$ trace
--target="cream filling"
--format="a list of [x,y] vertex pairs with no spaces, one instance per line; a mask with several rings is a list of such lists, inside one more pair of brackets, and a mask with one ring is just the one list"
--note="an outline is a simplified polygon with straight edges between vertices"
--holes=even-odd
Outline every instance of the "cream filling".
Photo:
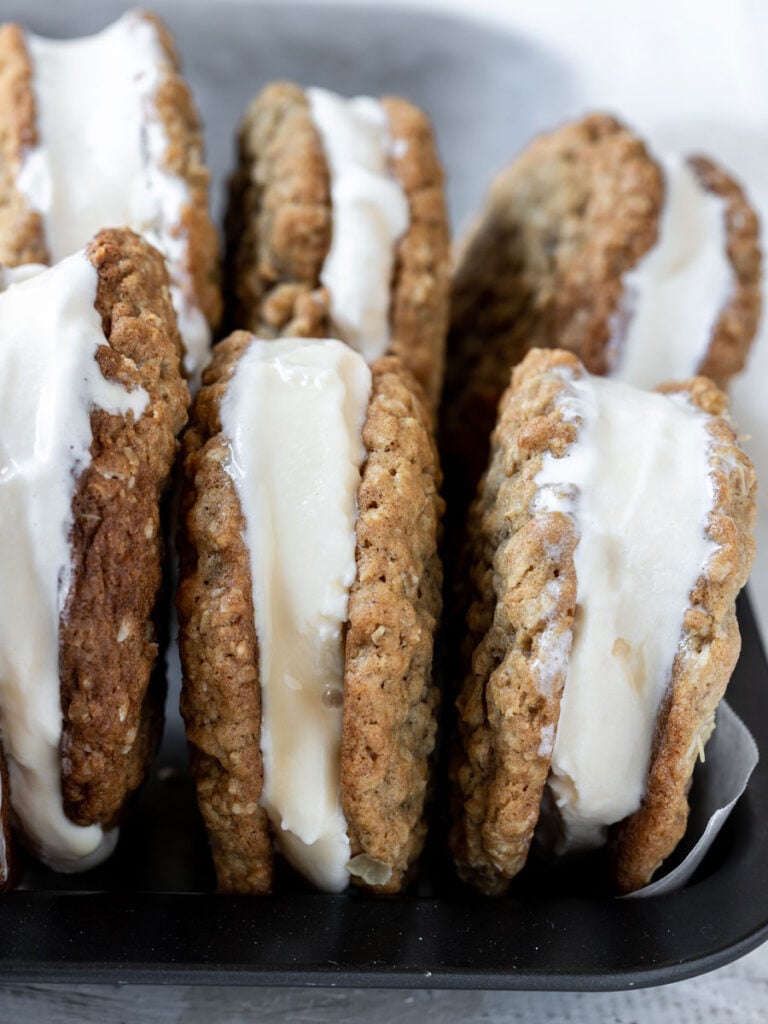
[[560,459],[547,454],[537,477],[536,509],[566,512],[574,517],[580,537],[576,548],[577,602],[574,632],[548,784],[561,818],[564,848],[590,847],[602,843],[606,827],[638,809],[644,794],[658,708],[670,682],[690,593],[716,546],[705,533],[714,498],[709,466],[708,418],[683,397],[643,392],[628,385],[587,376],[569,381],[565,415],[580,418],[579,434]]
[[386,113],[381,103],[368,96],[348,100],[322,89],[307,89],[311,118],[323,144],[330,172],[332,209],[332,243],[319,278],[330,294],[331,315],[339,337],[360,352],[369,364],[389,349],[391,290],[396,244],[409,227],[409,207],[404,191],[390,169],[394,150]]
[[633,270],[623,277],[624,297],[618,321],[626,323],[626,334],[612,343],[616,356],[616,364],[611,376],[638,387],[651,388],[664,381],[685,379],[697,373],[707,353],[716,323],[733,287],[733,271],[726,252],[728,247],[725,201],[704,189],[685,160],[677,155],[662,160],[665,178],[665,195],[657,242]]
[[168,172],[164,166],[170,142],[156,105],[157,91],[172,70],[153,25],[137,12],[129,12],[98,34],[78,40],[50,40],[27,33],[26,43],[33,67],[32,85],[36,104],[38,144],[26,153],[15,182],[31,207],[41,214],[51,262],[56,262],[83,247],[101,228],[126,226],[142,234],[165,255],[172,283],[171,292],[186,350],[185,367],[192,377],[201,373],[210,348],[210,332],[204,316],[193,302],[187,239],[181,218],[191,199],[183,177]]
[[347,886],[350,849],[340,798],[340,750],[344,669],[343,631],[347,616],[349,591],[356,574],[356,501],[364,452],[362,432],[371,390],[371,372],[361,357],[342,342],[287,339],[264,341],[254,339],[237,365],[221,405],[222,429],[230,444],[229,471],[234,482],[245,520],[260,659],[264,780],[262,798],[283,854],[320,889],[337,892]]
[[143,388],[131,392],[103,377],[94,355],[106,343],[99,314],[94,309],[99,275],[82,252],[7,287],[0,295],[0,516],[5,527],[0,532],[0,574],[10,584],[0,589],[0,727],[8,763],[12,807],[33,849],[46,863],[62,871],[81,870],[103,860],[113,849],[118,832],[104,833],[100,826],[79,827],[66,818],[62,802],[60,745],[62,730],[59,666],[59,626],[71,584],[71,551],[72,505],[78,478],[90,463],[91,411],[96,407],[115,415],[140,417],[149,399]]

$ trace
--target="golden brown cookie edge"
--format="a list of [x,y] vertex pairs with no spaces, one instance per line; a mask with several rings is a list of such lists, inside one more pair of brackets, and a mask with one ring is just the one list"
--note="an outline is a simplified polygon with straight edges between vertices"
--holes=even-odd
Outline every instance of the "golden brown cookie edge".
[[576,436],[576,424],[563,419],[560,401],[565,385],[562,377],[550,372],[557,367],[579,375],[583,370],[577,359],[566,352],[533,350],[513,372],[511,385],[501,400],[498,422],[491,438],[492,455],[469,516],[465,556],[467,624],[464,658],[466,675],[457,702],[457,729],[450,770],[452,785],[452,827],[449,841],[460,878],[487,894],[503,893],[527,859],[548,774],[565,676],[565,656],[546,666],[552,645],[565,652],[570,648],[576,600],[576,580],[573,559],[577,536],[571,516],[535,510],[535,479],[547,452],[559,458]]
[[744,191],[735,179],[712,160],[698,156],[688,160],[700,183],[707,191],[723,200],[728,259],[733,273],[732,288],[714,327],[707,352],[698,369],[698,373],[711,379],[722,388],[726,388],[733,376],[743,370],[758,328],[762,305],[761,274],[762,257],[759,240],[759,219]]
[[32,83],[33,71],[22,27],[11,22],[0,26],[0,264],[15,266],[25,263],[47,263],[49,259],[41,216],[31,209],[16,184],[25,152],[37,145],[36,104]]
[[183,207],[179,231],[186,241],[185,259],[189,280],[180,283],[192,304],[201,310],[212,330],[218,327],[222,313],[218,233],[209,214],[210,171],[205,162],[205,150],[201,120],[190,89],[182,73],[181,64],[172,35],[165,24],[157,15],[142,11],[139,16],[152,26],[165,59],[164,74],[155,96],[155,105],[169,141],[163,160],[163,170],[184,179],[190,199]]
[[232,328],[244,328],[266,337],[286,336],[327,337],[329,330],[328,299],[318,280],[331,243],[331,203],[328,170],[321,142],[313,125],[304,91],[291,82],[272,82],[254,98],[242,120],[238,132],[238,165],[230,181],[229,201],[225,221],[228,290],[227,319]]
[[189,392],[180,374],[181,344],[170,300],[166,267],[160,254],[131,231],[112,229],[98,233],[85,252],[99,275],[95,305],[102,318],[105,342],[96,355],[103,375],[130,389],[144,387],[150,400],[139,420],[92,410],[90,463],[77,481],[73,502],[72,549],[72,581],[58,631],[62,710],[62,786],[65,811],[76,824],[115,824],[128,794],[139,786],[159,740],[162,724],[162,683],[149,684],[158,653],[153,622],[162,579],[163,547],[160,507],[176,454],[176,438],[186,419]]
[[425,112],[404,98],[388,96],[381,98],[387,116],[393,143],[393,170],[405,193],[409,210],[409,228],[397,244],[390,316],[392,332],[390,351],[400,358],[425,390],[433,411],[437,409],[442,389],[450,293],[450,232],[444,192],[444,174],[439,158],[431,124]]
[[263,762],[261,752],[261,700],[258,644],[253,605],[249,556],[244,538],[245,522],[233,480],[226,469],[230,449],[221,427],[220,406],[237,363],[253,339],[247,332],[236,332],[216,346],[194,406],[192,420],[183,440],[184,472],[179,531],[180,579],[177,600],[180,627],[179,642],[183,674],[181,704],[199,807],[207,829],[220,892],[269,893],[273,880],[272,840],[266,813],[259,805],[263,784]]
[[430,761],[435,741],[438,691],[433,679],[434,640],[441,607],[442,571],[437,547],[443,504],[440,494],[441,474],[425,395],[401,360],[391,356],[379,359],[372,365],[372,392],[362,433],[366,452],[359,485],[356,530],[357,575],[350,592],[346,643],[341,765],[341,796],[353,857],[362,854],[392,868],[389,881],[370,887],[380,893],[399,892],[423,845],[426,832],[424,809],[430,786]]

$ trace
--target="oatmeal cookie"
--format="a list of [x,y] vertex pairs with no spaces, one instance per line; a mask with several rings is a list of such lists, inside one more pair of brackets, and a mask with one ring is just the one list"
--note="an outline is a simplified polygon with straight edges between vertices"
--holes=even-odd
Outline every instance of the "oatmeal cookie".
[[[396,357],[384,357],[372,365],[372,388],[362,434],[365,455],[357,497],[356,576],[350,591],[344,662],[340,797],[349,832],[352,877],[382,892],[398,891],[423,844],[429,759],[434,745],[437,692],[432,681],[432,648],[440,606],[441,569],[436,549],[441,508],[439,467],[426,402],[417,383]],[[234,482],[227,469],[231,449],[222,429],[221,406],[236,366],[255,338],[237,331],[217,347],[185,439],[185,485],[182,504],[181,583],[177,597],[184,682],[182,702],[200,807],[208,829],[220,890],[264,893],[272,887],[272,831],[260,802],[264,778],[259,648],[252,594],[250,555],[244,541],[245,520]]]
[[[590,373],[611,374],[618,366],[622,335],[632,311],[624,307],[626,275],[639,266],[657,242],[665,200],[665,178],[660,165],[632,131],[607,114],[593,114],[537,139],[493,182],[485,208],[463,244],[455,275],[448,346],[449,361],[445,392],[445,446],[471,493],[483,469],[498,402],[511,370],[532,347],[555,347],[575,352]],[[757,217],[737,182],[710,161],[696,156],[687,162],[704,191],[723,199],[727,254],[733,279],[700,362],[685,374],[705,373],[722,386],[743,366],[756,331],[760,309],[760,258]]]
[[706,532],[718,549],[692,591],[673,668],[672,679],[658,716],[645,797],[639,810],[615,827],[611,842],[614,878],[620,892],[631,892],[649,883],[662,862],[672,853],[685,832],[689,813],[688,796],[693,770],[714,727],[717,707],[724,694],[740,653],[740,636],[735,611],[735,598],[747,580],[755,555],[754,537],[756,480],[754,469],[743,452],[727,416],[728,406],[724,394],[707,379],[697,378],[688,383],[660,388],[666,393],[687,395],[695,405],[710,415],[710,471],[714,489],[714,502]]
[[[148,136],[158,124],[162,129],[167,143],[157,162],[156,172],[171,176],[176,186],[182,186],[187,192],[178,223],[167,226],[173,238],[172,247],[178,251],[170,261],[173,283],[183,295],[184,304],[201,313],[211,329],[216,329],[221,315],[217,233],[208,213],[209,170],[205,165],[201,122],[190,91],[182,75],[179,60],[171,35],[159,18],[145,12],[130,12],[118,23],[133,24],[144,22],[150,26],[160,55],[157,86],[153,100],[155,121],[145,114],[144,130]],[[19,183],[23,165],[30,152],[47,141],[41,135],[39,110],[27,32],[16,24],[0,25],[0,162],[0,262],[11,267],[30,262],[51,263],[51,253],[47,243],[45,214],[33,209]],[[73,133],[88,110],[72,110]],[[83,237],[77,240],[77,246],[86,245],[91,228],[84,228]],[[122,211],[123,195],[114,197],[116,209]],[[138,231],[146,230],[144,222],[126,225]],[[136,146],[147,146],[146,138],[136,139]],[[122,224],[124,218],[121,211],[113,218]],[[52,255],[58,260],[69,253],[57,252]],[[157,243],[157,233],[153,227],[151,241]],[[105,222],[98,227],[114,226]]]
[[366,455],[358,497],[356,578],[351,590],[347,631],[341,764],[342,804],[347,821],[353,857],[363,854],[391,868],[391,879],[377,887],[382,892],[397,892],[423,845],[426,832],[424,809],[429,783],[429,763],[435,740],[438,691],[432,680],[433,643],[441,608],[442,572],[436,544],[442,511],[439,464],[424,397],[411,375],[396,357],[385,357],[374,363],[372,392],[363,433]]
[[451,764],[454,812],[451,844],[459,875],[487,893],[501,893],[526,861],[548,775],[570,647],[576,600],[576,580],[572,557],[577,540],[574,522],[563,513],[531,512],[536,490],[535,479],[546,451],[560,455],[576,437],[575,425],[564,418],[560,404],[564,385],[555,375],[545,375],[551,366],[572,364],[568,354],[534,352],[513,372],[512,384],[501,404],[499,420],[491,440],[491,459],[468,523],[468,580],[465,656],[466,674],[458,703],[458,733]]
[[184,472],[179,531],[180,583],[177,595],[180,651],[184,673],[181,702],[199,805],[209,836],[219,888],[229,892],[267,892],[271,888],[273,872],[272,844],[266,814],[259,804],[263,782],[263,764],[260,747],[261,703],[258,648],[248,553],[244,538],[245,523],[233,481],[226,468],[229,455],[227,440],[221,432],[219,409],[232,370],[252,339],[246,332],[236,332],[216,347],[183,442]]
[[[576,551],[579,541],[578,504],[557,509],[543,501],[537,480],[545,457],[560,461],[578,441],[581,419],[568,394],[568,381],[585,377],[584,367],[572,354],[557,350],[532,350],[512,373],[512,384],[501,400],[499,418],[491,439],[491,459],[470,514],[468,530],[468,609],[464,683],[458,702],[458,733],[452,765],[454,816],[451,843],[459,874],[485,893],[501,893],[524,864],[539,816],[557,737],[562,698],[568,691],[568,668],[579,619]],[[659,388],[662,393],[683,397],[706,416],[706,454],[713,497],[704,527],[712,550],[690,592],[670,672],[656,715],[642,802],[636,811],[610,828],[609,843],[614,880],[619,891],[628,892],[645,885],[684,835],[688,814],[687,796],[695,762],[714,726],[715,714],[740,652],[734,600],[746,580],[754,556],[755,476],[727,416],[727,398],[710,380],[700,377]]]
[[26,151],[39,143],[36,123],[35,100],[32,85],[32,64],[25,44],[23,28],[14,24],[5,24],[0,27],[0,263],[11,266],[27,263],[46,263],[48,258],[41,215],[29,206],[27,199],[18,189],[16,180]]
[[60,626],[60,667],[63,720],[62,745],[62,784],[66,814],[77,824],[114,825],[127,796],[140,784],[159,739],[162,723],[163,683],[149,681],[158,656],[153,619],[161,583],[164,550],[160,510],[177,450],[176,438],[187,420],[188,392],[180,371],[181,343],[169,295],[169,279],[161,254],[128,229],[102,231],[88,246],[87,257],[99,273],[96,306],[104,327],[105,343],[96,356],[103,375],[130,388],[143,387],[150,402],[137,422],[95,409],[91,414],[91,462],[78,480],[73,504],[72,551],[72,582]]
[[[330,171],[321,140],[311,118],[307,96],[301,88],[291,83],[272,83],[252,103],[239,130],[239,166],[233,175],[226,223],[229,326],[249,329],[264,337],[290,336],[321,337],[335,333],[330,318],[330,298],[319,278],[331,244],[332,216]],[[393,142],[392,171],[405,193],[411,222],[396,248],[390,310],[391,339],[388,351],[399,356],[426,391],[433,406],[437,404],[442,380],[449,283],[448,228],[443,189],[443,175],[426,115],[404,99],[385,97],[382,101]]]

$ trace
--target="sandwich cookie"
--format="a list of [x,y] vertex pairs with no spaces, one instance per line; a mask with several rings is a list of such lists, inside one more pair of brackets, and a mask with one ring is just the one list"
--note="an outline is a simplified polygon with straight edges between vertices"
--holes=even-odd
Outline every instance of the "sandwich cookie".
[[369,363],[386,354],[397,354],[426,391],[433,408],[438,402],[442,381],[449,284],[449,234],[443,189],[443,176],[427,116],[404,99],[360,97],[348,100],[322,89],[306,89],[284,82],[269,85],[252,103],[239,130],[239,167],[233,177],[226,230],[227,240],[230,324],[266,336],[338,337],[360,351]]
[[183,673],[182,706],[200,807],[207,826],[220,890],[235,892],[267,892],[273,883],[272,844],[320,890],[341,891],[351,880],[382,893],[399,891],[424,842],[429,759],[434,746],[437,690],[432,681],[433,640],[440,609],[441,569],[436,547],[442,506],[439,468],[426,401],[417,383],[396,357],[382,357],[369,368],[362,356],[338,340],[291,339],[263,340],[238,331],[217,346],[184,441],[185,485],[182,497],[181,582],[177,600]]
[[139,786],[161,733],[163,695],[151,677],[157,654],[153,617],[164,557],[159,504],[169,478],[189,399],[180,368],[182,350],[163,257],[140,237],[127,230],[108,230],[52,268],[26,266],[4,272],[0,299],[0,512],[4,526],[0,543],[0,565],[6,585],[0,589],[0,722],[13,816],[31,850],[47,864],[63,871],[81,870],[101,861],[114,847],[121,810],[129,794]]
[[644,388],[702,373],[723,387],[743,366],[758,325],[761,301],[757,217],[740,187],[727,173],[705,158],[654,158],[635,134],[610,116],[594,114],[537,139],[493,183],[486,205],[465,243],[456,270],[449,345],[451,374],[445,394],[453,413],[445,442],[465,466],[472,489],[483,469],[499,399],[511,370],[531,347],[557,347],[574,352],[592,374],[605,374]]
[[468,544],[471,567],[466,676],[458,704],[458,740],[453,766],[455,814],[451,842],[460,876],[485,892],[502,893],[525,862],[543,804],[547,808],[546,839],[558,854],[610,844],[615,885],[624,893],[644,886],[683,836],[688,814],[687,795],[694,766],[714,726],[714,716],[740,651],[734,599],[747,578],[754,554],[755,476],[727,418],[727,399],[713,383],[701,377],[650,392],[588,374],[575,355],[534,349],[514,371],[491,442],[491,459],[471,513]]
[[133,10],[96,35],[81,39],[55,40],[41,38],[12,23],[0,26],[0,263],[12,266],[27,263],[54,263],[80,249],[102,228],[126,226],[141,234],[163,253],[168,263],[172,295],[185,347],[185,370],[190,377],[198,378],[208,358],[211,336],[220,315],[217,236],[207,210],[209,173],[204,163],[201,124],[168,31],[155,16]]

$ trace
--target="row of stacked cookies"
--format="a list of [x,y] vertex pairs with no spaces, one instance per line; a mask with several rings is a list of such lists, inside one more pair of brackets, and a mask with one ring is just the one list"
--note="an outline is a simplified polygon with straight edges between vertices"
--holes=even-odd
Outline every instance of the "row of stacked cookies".
[[[126,797],[138,786],[156,746],[161,718],[154,669],[163,555],[162,507],[192,387],[203,377],[183,444],[178,606],[184,682],[182,701],[198,795],[222,890],[264,892],[272,885],[274,845],[320,888],[338,892],[352,878],[382,893],[400,890],[423,845],[437,699],[432,656],[440,608],[440,472],[433,430],[442,382],[449,285],[448,236],[440,168],[426,117],[405,100],[352,100],[284,84],[267,87],[245,116],[227,218],[226,323],[236,331],[206,355],[220,316],[215,232],[209,221],[199,125],[166,31],[149,15],[129,15],[95,38],[57,45],[8,26],[0,37],[0,88],[11,123],[3,136],[6,189],[0,232],[6,265],[59,261],[51,270],[8,270],[0,304],[9,370],[8,426],[36,422],[33,457],[15,442],[4,453],[8,487],[8,564],[31,588],[8,612],[0,711],[12,815],[34,852],[63,869],[82,868],[109,853]],[[642,885],[684,830],[688,781],[739,649],[732,604],[751,562],[755,480],[727,419],[723,393],[703,378],[656,395],[591,378],[575,356],[529,353],[502,399],[488,467],[468,520],[465,571],[455,571],[468,621],[454,778],[456,814],[452,843],[460,874],[487,891],[502,890],[525,860],[543,802],[560,829],[599,843],[617,823],[635,860],[616,871],[622,889]],[[723,381],[744,362],[759,310],[756,220],[737,185],[709,162],[663,170],[631,133],[608,118],[592,118],[539,141],[501,178],[457,272],[442,435],[456,522],[485,461],[496,408],[513,366],[534,346],[570,348],[596,373],[610,371],[650,345],[671,312],[690,307],[658,348],[682,353],[672,372],[652,354],[660,379],[708,371]],[[571,668],[586,647],[608,681],[608,699],[638,730],[630,739],[589,734],[588,748],[632,747],[632,779],[601,820],[580,802],[585,783],[559,745],[580,686]],[[657,619],[632,633],[630,609],[586,632],[593,591],[629,578],[644,595],[659,592],[658,563],[616,555],[606,567],[598,553],[617,502],[639,509],[623,527],[654,551],[654,519],[667,542],[669,588],[651,602]],[[647,449],[644,500],[628,501],[626,478],[607,488],[600,481],[625,444]],[[87,62],[105,88],[91,122],[84,68]],[[75,355],[65,384],[59,347],[65,332]],[[614,778],[630,770],[607,759],[589,769]],[[91,147],[72,146],[72,108],[82,140],[92,131]],[[675,260],[685,268],[682,284],[664,280]],[[660,619],[668,626],[657,651],[650,642]],[[29,367],[29,324],[41,351]],[[17,409],[19,379],[28,405]]]
[[635,134],[610,116],[592,115],[535,140],[493,183],[485,209],[465,241],[455,275],[443,439],[446,474],[460,510],[474,493],[457,587],[466,622],[456,744],[452,761],[455,811],[450,846],[460,875],[486,893],[503,892],[526,861],[533,839],[547,856],[575,855],[598,848],[618,890],[628,892],[646,885],[685,833],[692,770],[701,756],[741,646],[733,605],[754,558],[755,473],[737,438],[723,388],[744,366],[761,310],[758,222],[741,188],[728,174],[704,157],[655,159]]
[[[8,421],[39,426],[6,449],[8,544],[30,589],[8,624],[0,713],[7,770],[3,813],[42,861],[62,870],[86,869],[111,853],[126,800],[141,783],[161,735],[163,687],[155,666],[165,610],[160,599],[172,472],[182,432],[185,478],[180,497],[178,600],[184,670],[183,706],[198,791],[222,888],[264,891],[272,884],[272,831],[287,855],[321,887],[339,889],[352,871],[396,889],[423,842],[427,765],[435,734],[431,664],[442,587],[436,537],[442,504],[433,422],[441,382],[448,295],[448,235],[440,169],[426,116],[404,100],[344,100],[324,91],[280,85],[267,89],[246,117],[228,214],[227,321],[242,328],[210,350],[222,315],[216,231],[207,214],[208,186],[199,121],[166,30],[153,16],[132,12],[93,38],[54,43],[7,25],[0,39],[0,81],[4,85],[6,197],[2,238],[6,288],[0,296],[11,393],[22,380],[26,404],[8,400]],[[342,691],[360,711],[342,732]],[[364,778],[362,752],[377,750],[381,760]],[[56,349],[77,340],[64,374]],[[30,360],[27,330],[41,349]],[[204,381],[188,423],[190,396]]]
[[[167,30],[150,15],[130,14],[95,37],[64,42],[42,39],[13,24],[0,29],[0,100],[3,200],[0,210],[0,258],[4,265],[0,310],[2,327],[4,576],[15,588],[3,587],[4,627],[0,722],[5,760],[3,810],[38,858],[58,869],[72,872],[95,864],[112,852],[125,802],[142,781],[162,734],[166,683],[157,663],[168,497],[179,437],[189,417],[189,379],[200,377],[221,312],[216,231],[207,214],[208,186],[199,121]],[[6,842],[4,875],[13,876],[13,847]]]

